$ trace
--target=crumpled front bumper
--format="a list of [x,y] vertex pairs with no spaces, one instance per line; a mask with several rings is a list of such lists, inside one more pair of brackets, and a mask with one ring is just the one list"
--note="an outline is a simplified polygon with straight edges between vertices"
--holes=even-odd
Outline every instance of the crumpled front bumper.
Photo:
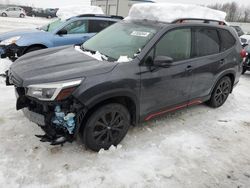
[[[54,145],[62,144],[66,142],[71,142],[76,139],[81,123],[86,112],[86,108],[73,98],[70,98],[63,101],[41,101],[37,99],[26,96],[26,89],[21,87],[15,87],[16,95],[17,99],[16,108],[18,110],[22,110],[26,118],[28,118],[31,122],[35,123],[40,126],[40,128],[44,131],[45,135],[35,135],[43,142],[49,142]],[[61,120],[59,124],[55,124],[53,120],[57,120],[56,111],[55,112],[56,106],[60,106],[62,110],[60,111],[66,114],[69,113],[73,113],[77,116],[74,117],[74,126],[71,133],[64,125]]]
[[19,46],[15,44],[10,44],[12,45],[6,45],[8,46],[2,45],[0,45],[0,58],[7,58],[7,57],[11,59],[11,60],[15,60],[18,57],[22,56],[26,48],[25,46]]

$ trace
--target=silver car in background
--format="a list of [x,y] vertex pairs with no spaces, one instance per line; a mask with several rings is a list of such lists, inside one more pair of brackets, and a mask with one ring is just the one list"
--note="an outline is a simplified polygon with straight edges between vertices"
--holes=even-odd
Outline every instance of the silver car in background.
[[26,15],[25,10],[20,7],[10,7],[4,10],[1,10],[0,15],[4,17],[17,17],[24,18]]

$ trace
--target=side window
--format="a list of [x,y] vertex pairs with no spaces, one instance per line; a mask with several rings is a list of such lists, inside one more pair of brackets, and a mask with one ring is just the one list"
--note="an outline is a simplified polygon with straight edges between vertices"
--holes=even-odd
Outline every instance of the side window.
[[234,46],[234,45],[236,41],[235,39],[229,31],[221,29],[222,30],[219,30],[221,42],[221,50],[222,52],[227,50]]
[[209,55],[215,54],[220,52],[220,45],[219,38],[217,30],[213,29],[205,28],[198,28],[200,29],[195,29],[195,57],[199,57]]
[[116,22],[101,20],[89,20],[89,33],[97,33],[109,26],[113,24],[114,23]]
[[70,23],[66,26],[63,29],[67,30],[67,34],[79,34],[88,33],[88,21],[86,20],[76,20],[78,21],[74,21]]
[[179,29],[168,32],[165,36],[163,36],[156,46],[155,56],[168,56],[172,58],[173,58],[174,61],[178,61],[183,60],[190,58],[191,50],[191,29]]

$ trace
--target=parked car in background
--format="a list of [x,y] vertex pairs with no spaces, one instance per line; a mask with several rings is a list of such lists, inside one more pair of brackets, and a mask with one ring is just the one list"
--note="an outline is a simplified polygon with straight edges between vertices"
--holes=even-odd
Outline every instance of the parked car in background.
[[27,15],[26,14],[23,8],[19,7],[10,7],[6,9],[1,12],[0,15],[4,17],[18,17],[23,18]]
[[24,54],[37,50],[54,47],[66,45],[77,44],[81,44],[105,28],[122,19],[123,18],[118,16],[114,16],[96,15],[89,14],[87,15],[81,15],[64,20],[59,19],[49,24],[37,29],[19,30],[11,32],[4,33],[0,35],[0,57],[3,58],[9,57],[13,61]]
[[194,19],[179,19],[169,23],[146,20],[130,19],[115,24],[102,31],[87,41],[81,46],[67,46],[42,50],[25,55],[12,64],[9,73],[10,82],[14,84],[17,95],[17,110],[23,109],[26,116],[32,121],[36,123],[45,131],[45,135],[36,135],[43,141],[49,142],[53,145],[61,144],[67,141],[72,141],[79,135],[87,148],[98,151],[102,148],[107,149],[112,145],[117,146],[125,136],[130,126],[149,120],[159,115],[172,111],[205,102],[215,108],[222,106],[235,86],[239,81],[242,69],[242,58],[240,54],[242,48],[236,32],[221,21]]
[[245,57],[243,63],[243,67],[242,74],[245,74],[246,71],[250,71],[250,45],[245,45],[247,46],[243,49],[245,49],[245,54],[246,52]]
[[58,10],[59,9],[45,9],[39,8],[35,8],[26,15],[28,16],[37,17],[41,17],[50,18],[48,19],[52,18],[57,17],[56,14]]
[[237,33],[239,37],[245,34],[241,27],[239,26],[235,26],[231,25],[230,27],[234,28]]
[[241,43],[243,47],[244,47],[250,44],[250,35],[245,34],[247,35],[242,35],[240,38]]

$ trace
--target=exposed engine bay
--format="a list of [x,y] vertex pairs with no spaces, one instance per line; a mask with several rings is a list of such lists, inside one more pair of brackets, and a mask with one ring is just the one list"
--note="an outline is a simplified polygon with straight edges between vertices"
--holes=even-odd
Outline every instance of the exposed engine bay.
[[39,125],[45,134],[43,135],[34,135],[39,138],[41,142],[50,142],[51,145],[58,145],[62,144],[66,142],[72,142],[76,137],[76,133],[77,133],[85,113],[83,106],[76,100],[72,97],[64,101],[51,102],[41,101],[38,100],[25,95],[25,88],[16,88],[17,98],[17,107],[16,105],[17,110],[22,109],[25,115],[33,122]]

